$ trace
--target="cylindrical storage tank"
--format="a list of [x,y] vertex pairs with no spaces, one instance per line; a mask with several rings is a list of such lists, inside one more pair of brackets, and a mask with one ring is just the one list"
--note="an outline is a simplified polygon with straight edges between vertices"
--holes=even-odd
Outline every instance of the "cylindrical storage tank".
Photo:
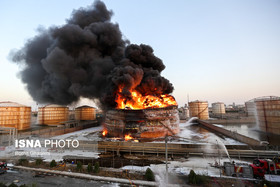
[[84,105],[84,106],[77,107],[75,110],[75,119],[78,120],[95,120],[96,118],[96,109],[93,107],[88,106]]
[[254,101],[247,101],[249,102],[245,102],[245,107],[247,115],[248,116],[255,116],[256,114],[256,106]]
[[200,101],[196,100],[196,101],[189,102],[190,117],[198,117],[200,119],[204,120],[209,119],[208,102],[206,101]]
[[0,127],[11,127],[15,128],[19,130],[24,130],[30,128],[31,116],[31,107],[12,102],[0,102]]
[[178,109],[179,113],[179,116],[180,120],[185,120],[189,118],[189,109],[188,108],[184,108],[182,107]]
[[179,123],[179,118],[177,106],[169,106],[171,107],[147,109],[137,110],[116,109],[108,110],[106,114],[104,125],[107,131],[107,136],[112,137],[125,137],[125,135],[130,135],[134,138],[156,138],[174,135],[180,132]]
[[49,104],[51,105],[47,105],[44,107],[39,107],[38,116],[38,120],[39,124],[52,125],[60,125],[62,121],[63,122],[64,122],[68,120],[69,111],[68,107],[59,105]]
[[190,116],[189,108],[185,108],[186,117],[189,118]]
[[266,132],[280,135],[280,97],[268,97],[264,98],[260,98],[255,100],[257,113],[257,117],[258,123],[260,130]]
[[217,103],[212,103],[212,113],[215,114],[225,114],[225,107],[224,103],[220,102],[215,102]]

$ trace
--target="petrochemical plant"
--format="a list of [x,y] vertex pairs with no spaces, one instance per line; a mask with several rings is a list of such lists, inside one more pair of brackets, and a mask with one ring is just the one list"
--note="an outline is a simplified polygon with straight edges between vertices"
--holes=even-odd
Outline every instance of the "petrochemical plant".
[[[248,101],[243,105],[234,106],[235,104],[226,106],[223,102],[218,102],[212,103],[210,107],[207,101],[201,101],[197,100],[189,102],[185,107],[177,108],[178,107],[167,109],[151,110],[150,115],[146,112],[142,114],[133,110],[110,110],[105,114],[98,114],[104,117],[103,119],[106,130],[111,129],[108,134],[113,137],[124,136],[125,133],[129,133],[129,129],[140,128],[139,135],[136,135],[138,132],[134,131],[136,137],[158,137],[156,134],[163,134],[159,137],[163,137],[173,132],[176,134],[179,132],[178,125],[175,129],[176,124],[180,124],[175,120],[187,120],[194,117],[200,120],[205,120],[210,123],[220,123],[222,124],[229,123],[241,124],[252,123],[256,123],[256,130],[264,133],[280,135],[280,98],[275,96],[270,96],[266,97],[260,97]],[[30,130],[41,128],[45,126],[69,126],[69,124],[75,125],[87,122],[87,124],[91,123],[96,125],[96,108],[88,106],[82,106],[78,107],[73,110],[69,110],[69,107],[65,106],[50,104],[38,108],[38,111],[31,111],[31,107],[12,102],[0,102],[0,125],[1,133],[12,131],[28,132]],[[174,123],[171,132],[169,128],[159,125],[163,123],[170,124]],[[169,112],[173,113],[167,122],[165,116],[160,114]],[[148,126],[144,127],[142,120],[147,120]],[[162,116],[162,121],[151,116]],[[128,132],[122,131],[127,128]],[[176,115],[178,115],[179,119],[176,119]],[[146,110],[137,110],[141,112]],[[140,121],[136,123],[132,121]],[[148,127],[150,130],[146,131]],[[175,110],[177,111],[175,115]]]
[[233,105],[226,106],[223,102],[218,102],[212,103],[210,108],[207,101],[200,101],[198,100],[187,103],[190,105],[183,107],[179,108],[179,113],[180,119],[187,119],[192,117],[196,117],[202,120],[209,120],[209,121],[218,119],[223,120],[231,120],[235,119],[240,123],[245,123],[249,122],[252,123],[256,123],[259,130],[265,133],[270,133],[279,135],[280,125],[280,97],[274,96],[267,96],[263,97],[255,98],[248,101],[243,105],[239,105],[237,106]]
[[[272,174],[280,174],[279,150],[280,143],[280,97],[270,96],[255,98],[248,101],[243,105],[225,105],[222,101],[210,104],[206,101],[193,100],[183,107],[172,105],[161,108],[132,109],[128,108],[122,109],[112,109],[102,112],[93,107],[85,105],[71,109],[67,106],[52,104],[38,107],[38,111],[31,111],[31,107],[12,102],[0,102],[0,148],[4,151],[0,157],[4,161],[18,160],[25,151],[18,152],[19,147],[10,152],[12,145],[27,145],[36,142],[40,145],[44,142],[45,152],[51,155],[53,150],[60,151],[58,160],[63,160],[67,169],[71,170],[70,163],[81,162],[85,165],[90,162],[99,162],[102,168],[117,168],[126,167],[132,163],[141,166],[158,163],[167,163],[173,160],[179,161],[184,158],[185,162],[192,158],[198,160],[202,157],[210,162],[213,157],[215,164],[205,165],[211,172],[219,172],[223,171],[223,175],[251,178],[250,180],[258,178],[266,178]],[[68,141],[76,142],[75,147],[77,153],[71,152],[72,148],[55,148],[52,144],[59,145]],[[275,168],[264,168],[265,164],[274,164]],[[157,159],[149,160],[150,155],[154,155]],[[41,156],[46,162],[48,157]],[[32,160],[34,156],[26,157]],[[92,156],[98,153],[101,156]],[[244,161],[253,163],[244,164]],[[223,157],[224,163],[220,162]],[[264,166],[259,165],[264,162]]]

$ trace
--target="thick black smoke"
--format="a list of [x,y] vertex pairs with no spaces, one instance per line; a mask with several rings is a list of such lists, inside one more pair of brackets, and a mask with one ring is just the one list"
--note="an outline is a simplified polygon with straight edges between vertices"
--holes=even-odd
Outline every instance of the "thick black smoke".
[[117,92],[121,86],[123,97],[130,98],[130,89],[135,89],[144,95],[151,95],[167,94],[173,92],[173,86],[169,81],[160,75],[161,72],[165,67],[161,60],[153,55],[153,49],[147,45],[129,45],[127,41],[123,40],[118,24],[110,22],[112,11],[108,11],[104,3],[100,1],[96,1],[92,6],[73,11],[72,15],[65,25],[58,27],[52,27],[48,29],[40,29],[38,35],[27,41],[25,45],[22,49],[15,52],[12,56],[13,61],[24,65],[20,75],[23,82],[26,83],[28,91],[35,101],[42,103],[50,103],[66,105],[79,100],[80,97],[84,97],[98,100],[103,108],[111,108],[116,106],[115,99]]

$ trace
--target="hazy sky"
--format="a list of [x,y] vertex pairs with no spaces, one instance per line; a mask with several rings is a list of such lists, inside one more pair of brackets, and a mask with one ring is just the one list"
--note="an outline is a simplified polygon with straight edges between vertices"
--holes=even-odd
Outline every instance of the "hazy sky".
[[[157,56],[162,59],[166,67],[162,74],[173,83],[175,90],[173,94],[181,107],[186,102],[188,93],[190,100],[206,100],[210,103],[220,101],[229,104],[233,102],[239,104],[256,97],[270,95],[280,96],[280,0],[274,0],[234,0],[230,1],[216,0],[178,0],[174,1],[168,0],[105,0],[106,7],[114,12],[113,21],[118,23],[125,38],[129,39],[131,43],[139,44],[144,43],[152,46]],[[1,22],[0,37],[0,84],[1,88],[0,95],[0,101],[13,101],[29,105],[36,105],[17,76],[20,67],[10,61],[8,56],[11,49],[20,49],[28,39],[34,36],[38,27],[49,27],[53,25],[62,25],[71,14],[72,10],[91,5],[94,1],[58,0],[39,1],[35,0],[7,0],[0,2],[0,16]]]

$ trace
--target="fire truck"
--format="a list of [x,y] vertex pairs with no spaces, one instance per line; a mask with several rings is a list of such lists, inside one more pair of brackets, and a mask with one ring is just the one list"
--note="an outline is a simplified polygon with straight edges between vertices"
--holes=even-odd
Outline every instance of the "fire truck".
[[6,162],[0,162],[0,174],[1,174],[5,173],[7,169],[7,165]]
[[224,170],[226,175],[231,176],[241,177],[252,178],[264,178],[265,174],[267,174],[280,175],[280,158],[276,158],[272,160],[270,159],[255,159],[252,164],[237,163],[231,162],[224,162]]
[[263,178],[265,174],[274,174],[279,175],[280,173],[280,159],[278,158],[276,158],[272,160],[270,159],[256,159],[252,162],[254,163],[249,165],[252,167],[255,179],[256,178]]
[[253,178],[254,174],[253,173],[252,167],[248,164],[244,163],[226,162],[224,162],[224,171],[227,176],[240,177],[249,178]]

